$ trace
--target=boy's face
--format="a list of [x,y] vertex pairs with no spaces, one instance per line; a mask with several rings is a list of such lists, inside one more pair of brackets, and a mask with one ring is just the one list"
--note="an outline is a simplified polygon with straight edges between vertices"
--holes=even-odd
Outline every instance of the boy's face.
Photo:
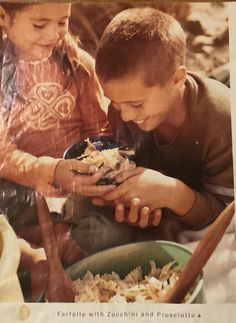
[[139,128],[145,131],[151,131],[168,122],[171,117],[172,111],[174,104],[174,88],[171,80],[163,86],[157,85],[149,87],[144,83],[142,76],[132,77],[133,76],[111,80],[105,83],[101,82],[105,94],[111,101],[115,109],[120,110],[121,118],[126,122],[131,121],[137,124]]
[[50,56],[54,47],[63,39],[68,29],[68,22],[71,12],[71,5],[66,3],[45,3],[37,5],[27,6],[21,10],[16,12],[13,17],[12,17],[7,14],[6,23],[4,27],[8,37],[13,43],[15,46],[18,57],[25,60],[40,60]]

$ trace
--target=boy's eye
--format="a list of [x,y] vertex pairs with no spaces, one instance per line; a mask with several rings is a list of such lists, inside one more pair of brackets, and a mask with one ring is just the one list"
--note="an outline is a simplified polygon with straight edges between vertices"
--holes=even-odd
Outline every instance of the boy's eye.
[[134,108],[141,108],[143,105],[143,103],[139,103],[137,104],[131,104],[131,107]]
[[60,26],[66,26],[68,23],[68,19],[67,19],[63,21],[61,21],[57,24]]
[[34,28],[38,29],[42,29],[47,25],[43,24],[43,25],[33,24]]

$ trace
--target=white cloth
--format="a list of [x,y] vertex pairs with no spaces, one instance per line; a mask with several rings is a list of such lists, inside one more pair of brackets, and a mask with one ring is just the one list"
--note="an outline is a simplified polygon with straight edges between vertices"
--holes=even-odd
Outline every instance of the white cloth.
[[[226,232],[212,255],[205,266],[203,272],[204,283],[204,287],[206,298],[207,303],[236,303],[236,246],[235,223],[235,219],[233,218]],[[185,231],[181,233],[181,237],[179,237],[179,242],[184,244],[192,250],[194,250],[197,245],[199,241],[207,230],[207,227],[203,229],[198,231]]]

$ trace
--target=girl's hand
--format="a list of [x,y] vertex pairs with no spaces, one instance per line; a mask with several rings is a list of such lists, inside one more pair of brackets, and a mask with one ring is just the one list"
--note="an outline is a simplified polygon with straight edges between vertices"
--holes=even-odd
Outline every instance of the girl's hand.
[[160,209],[164,207],[168,207],[170,201],[172,196],[173,189],[175,184],[175,180],[157,171],[152,170],[138,167],[139,168],[122,173],[116,180],[121,183],[116,189],[104,195],[103,198],[107,201],[115,201],[116,204],[121,203],[129,206],[131,200],[135,197],[139,198],[141,202],[140,206],[142,207],[147,206],[152,213],[156,209]]
[[116,205],[115,210],[115,218],[117,222],[126,222],[130,224],[130,225],[137,226],[141,228],[151,227],[155,227],[158,226],[161,220],[162,213],[161,209],[157,209],[153,212],[151,213],[149,208],[147,207],[141,207],[141,201],[137,198],[133,198],[130,203],[130,208],[128,211],[123,204],[120,203]]
[[[54,185],[62,190],[68,192],[66,193],[70,193],[81,194],[87,196],[102,196],[116,187],[113,185],[96,185],[96,182],[104,175],[105,171],[102,169],[98,171],[96,167],[89,165],[84,162],[73,159],[69,159],[67,160],[61,160],[57,165],[55,170],[54,181]],[[76,171],[81,173],[85,173],[85,175],[81,174],[76,174]],[[87,175],[87,173],[91,173],[91,175]]]

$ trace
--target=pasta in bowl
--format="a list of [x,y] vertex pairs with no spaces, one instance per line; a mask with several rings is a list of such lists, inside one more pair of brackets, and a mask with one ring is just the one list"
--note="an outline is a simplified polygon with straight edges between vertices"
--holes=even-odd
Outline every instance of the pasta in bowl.
[[[167,241],[145,241],[116,247],[103,251],[91,256],[75,264],[69,268],[67,270],[77,289],[78,293],[75,299],[76,302],[123,302],[127,303],[134,302],[148,302],[159,303],[169,289],[173,287],[182,269],[191,255],[191,251],[179,244]],[[184,303],[204,303],[205,301],[203,286],[203,278],[201,274],[185,298]]]

